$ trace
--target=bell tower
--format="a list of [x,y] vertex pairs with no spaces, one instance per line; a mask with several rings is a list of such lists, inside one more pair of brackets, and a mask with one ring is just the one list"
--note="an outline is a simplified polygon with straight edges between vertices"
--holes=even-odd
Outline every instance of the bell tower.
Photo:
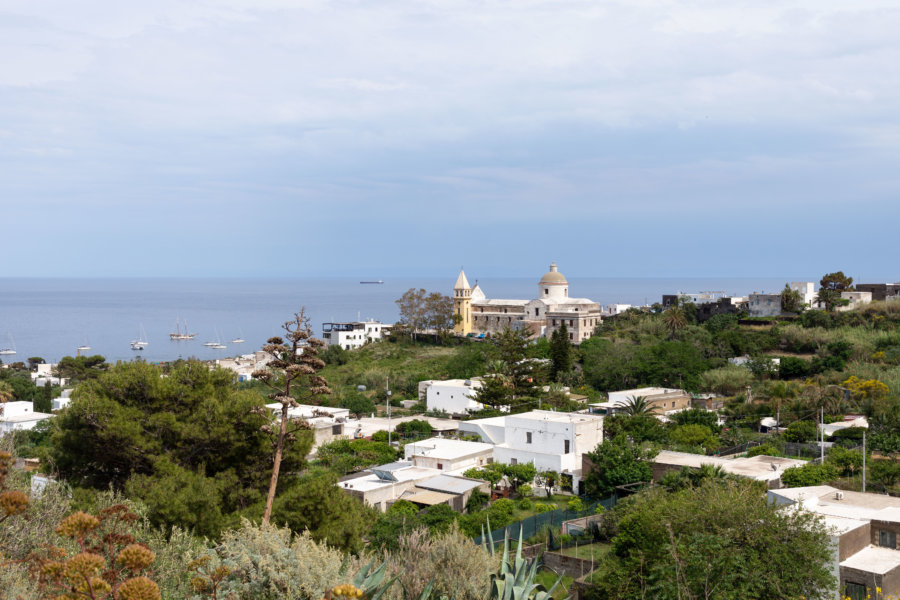
[[461,335],[466,335],[472,331],[471,300],[472,290],[462,268],[454,287],[453,304],[454,314],[458,315],[459,319],[454,328],[454,333]]

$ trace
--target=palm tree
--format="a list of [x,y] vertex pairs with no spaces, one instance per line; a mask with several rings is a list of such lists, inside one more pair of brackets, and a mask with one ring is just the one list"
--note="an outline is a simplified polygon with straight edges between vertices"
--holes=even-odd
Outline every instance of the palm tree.
[[767,391],[767,395],[776,402],[776,420],[780,419],[780,412],[782,404],[787,400],[796,397],[798,393],[797,385],[792,382],[780,381],[775,381],[770,384]]
[[676,333],[687,327],[688,323],[687,315],[685,311],[680,305],[677,305],[667,309],[663,315],[663,321],[670,334],[671,339],[675,337]]
[[8,382],[4,381],[0,381],[0,403],[12,401],[15,396],[14,389]]
[[626,399],[626,403],[621,408],[622,412],[631,416],[644,414],[651,415],[656,414],[659,410],[659,408],[647,400],[647,396],[633,396]]

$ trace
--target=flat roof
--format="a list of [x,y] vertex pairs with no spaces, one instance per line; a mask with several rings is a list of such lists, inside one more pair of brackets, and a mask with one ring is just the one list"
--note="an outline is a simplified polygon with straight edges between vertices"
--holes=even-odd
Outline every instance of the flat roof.
[[[435,476],[442,472],[436,469],[420,467],[407,467],[390,471],[396,481],[383,480],[373,473],[351,479],[346,479],[337,484],[342,488],[365,492],[391,486],[397,483],[401,483],[420,480]],[[373,467],[373,469],[379,469],[380,467]]]
[[549,421],[563,423],[575,423],[603,421],[604,415],[596,415],[584,413],[574,413],[539,410],[534,410],[528,412],[508,415],[507,419],[514,419],[518,418],[532,420]]
[[430,506],[445,503],[455,498],[454,494],[443,493],[435,491],[423,490],[424,491],[407,492],[402,495],[401,499],[420,504],[424,504]]
[[900,567],[900,551],[883,547],[875,546],[871,545],[854,554],[840,563],[840,567],[847,567],[866,572],[878,574],[885,574],[899,567]]
[[485,443],[450,439],[446,438],[433,437],[428,439],[409,443],[404,448],[404,453],[408,456],[422,456],[446,459],[454,459],[493,451],[493,445]]
[[4,422],[11,423],[23,423],[33,421],[41,421],[55,416],[56,415],[40,412],[31,412],[33,413],[5,416],[0,416],[0,423]]
[[[435,431],[456,431],[459,427],[459,421],[451,419],[445,419],[415,415],[416,416],[397,417],[393,417],[389,420],[385,417],[365,417],[358,420],[348,421],[346,430],[349,436],[358,429],[361,436],[366,437],[370,436],[378,431],[395,431],[398,424],[415,420],[423,420],[429,423]],[[390,421],[390,427],[387,426]]]
[[659,452],[654,459],[655,463],[667,465],[699,468],[703,465],[721,466],[726,472],[758,480],[767,481],[780,478],[785,469],[806,464],[806,461],[780,457],[760,456],[748,458],[737,458],[731,459],[719,457],[663,450]]
[[440,475],[417,483],[417,487],[437,491],[458,495],[481,486],[486,482],[475,479],[446,475]]

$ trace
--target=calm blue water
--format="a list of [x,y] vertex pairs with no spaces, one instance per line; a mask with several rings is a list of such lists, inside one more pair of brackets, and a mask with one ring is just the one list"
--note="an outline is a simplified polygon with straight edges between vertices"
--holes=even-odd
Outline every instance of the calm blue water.
[[[54,363],[64,356],[76,354],[76,348],[86,342],[92,349],[86,354],[101,354],[110,361],[127,360],[137,356],[152,362],[192,357],[211,359],[251,352],[259,348],[269,337],[280,334],[280,325],[304,305],[318,336],[323,322],[372,318],[393,323],[398,316],[394,301],[412,286],[450,294],[458,273],[451,273],[445,278],[387,279],[383,285],[360,285],[360,279],[67,279],[0,279],[0,348],[15,343],[17,355],[0,357],[5,363],[37,356]],[[618,303],[641,304],[659,301],[663,293],[721,290],[738,296],[757,291],[780,291],[787,279],[689,278],[653,279],[627,278],[600,278],[570,279],[570,296],[591,298],[603,304]],[[534,278],[484,278],[479,283],[489,298],[536,298],[539,275]],[[175,329],[176,320],[186,321],[191,333],[198,333],[193,341],[171,341],[168,334]],[[137,338],[142,324],[150,344],[141,353],[130,350],[130,341]],[[202,343],[216,340],[216,329],[227,350],[211,350]],[[231,340],[241,335],[247,342],[232,345]]]

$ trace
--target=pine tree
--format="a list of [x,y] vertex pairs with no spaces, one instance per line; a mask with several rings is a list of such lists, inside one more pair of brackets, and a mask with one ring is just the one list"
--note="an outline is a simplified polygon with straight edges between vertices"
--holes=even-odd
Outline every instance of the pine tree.
[[569,372],[572,366],[571,351],[571,345],[568,338],[568,330],[564,321],[560,328],[553,332],[551,336],[550,350],[551,366],[551,380],[558,381],[559,377]]

